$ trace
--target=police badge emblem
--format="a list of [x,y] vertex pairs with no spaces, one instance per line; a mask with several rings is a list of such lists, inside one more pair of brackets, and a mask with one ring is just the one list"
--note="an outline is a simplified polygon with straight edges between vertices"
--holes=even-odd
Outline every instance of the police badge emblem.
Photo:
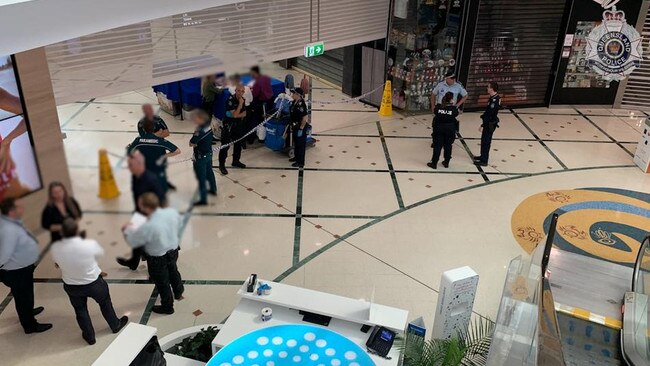
[[616,7],[603,11],[603,22],[598,26],[594,28],[587,38],[587,44],[585,50],[587,54],[587,63],[592,69],[606,80],[613,81],[619,81],[625,78],[635,69],[640,66],[640,62],[642,58],[642,38],[635,28],[626,23],[624,11],[616,11]]

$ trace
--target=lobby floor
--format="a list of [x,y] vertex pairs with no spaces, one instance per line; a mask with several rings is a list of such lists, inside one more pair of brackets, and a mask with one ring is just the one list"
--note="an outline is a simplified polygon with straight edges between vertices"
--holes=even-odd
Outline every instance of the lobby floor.
[[[409,309],[411,320],[423,315],[428,328],[433,324],[440,278],[443,271],[468,265],[480,275],[474,312],[495,319],[508,261],[528,252],[518,238],[512,215],[522,201],[541,192],[596,187],[615,188],[650,193],[650,178],[633,165],[632,158],[646,113],[581,106],[502,110],[500,129],[496,131],[490,165],[483,169],[473,166],[470,152],[479,152],[479,113],[461,114],[461,139],[456,140],[451,167],[431,170],[426,165],[430,157],[430,115],[379,117],[375,109],[351,100],[326,84],[314,81],[313,129],[318,142],[308,150],[305,170],[292,169],[285,156],[258,145],[243,151],[242,161],[250,167],[244,170],[231,169],[228,176],[217,175],[219,194],[207,208],[190,208],[197,187],[190,161],[170,165],[169,176],[179,189],[171,194],[171,204],[186,215],[179,266],[186,285],[185,299],[176,303],[173,316],[151,314],[153,285],[148,283],[145,265],[133,272],[116,265],[114,258],[130,252],[118,230],[131,214],[130,177],[123,158],[124,147],[136,136],[135,129],[142,103],[157,103],[150,88],[58,107],[74,192],[84,211],[83,228],[103,245],[107,253],[100,263],[110,287],[116,312],[128,314],[133,321],[156,326],[160,337],[189,326],[222,322],[237,304],[236,290],[248,274],[257,273],[259,277],[360,299],[369,299],[374,292],[374,302]],[[48,250],[36,270],[36,303],[47,308],[38,320],[55,323],[52,331],[37,335],[23,335],[6,288],[0,285],[0,356],[3,365],[90,364],[114,338],[94,304],[89,305],[97,333],[97,345],[86,346]],[[121,195],[108,202],[97,198],[98,166],[97,149],[107,148]],[[169,139],[181,148],[183,157],[189,157],[188,141],[193,130],[189,122],[177,120],[163,113],[172,133]],[[650,231],[650,219],[635,221],[640,230]],[[268,72],[279,78],[287,72],[274,69]]]

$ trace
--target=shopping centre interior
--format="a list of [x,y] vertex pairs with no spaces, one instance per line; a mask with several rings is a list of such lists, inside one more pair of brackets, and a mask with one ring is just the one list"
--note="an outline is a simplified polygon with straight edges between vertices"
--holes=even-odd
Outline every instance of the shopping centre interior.
[[[125,15],[120,3],[113,10],[116,19],[99,20],[97,11],[76,27],[64,27],[64,18],[51,20],[52,34],[21,36],[10,42],[3,25],[5,18],[28,19],[28,11],[48,11],[41,1],[8,2],[0,16],[0,140],[10,143],[9,154],[0,149],[0,199],[17,198],[26,207],[21,226],[36,238],[39,252],[33,275],[34,307],[45,307],[35,320],[53,328],[28,335],[7,279],[15,256],[3,257],[15,238],[0,224],[0,275],[6,285],[0,285],[0,360],[2,365],[165,365],[150,351],[153,343],[171,366],[294,365],[563,365],[649,365],[650,216],[650,1],[536,0],[387,0],[231,1],[207,0],[178,4],[165,0],[153,15]],[[167,179],[176,187],[167,191],[166,205],[180,214],[177,266],[185,289],[173,302],[173,314],[159,314],[153,307],[161,303],[150,252],[132,271],[115,260],[133,255],[125,225],[136,219],[129,145],[135,141],[146,104],[151,104],[170,132],[166,139],[182,151],[166,159]],[[60,181],[79,206],[78,227],[104,249],[97,261],[118,318],[126,314],[130,323],[114,334],[94,300],[87,300],[97,342],[92,345],[82,336],[60,264],[52,234],[42,222],[43,207],[52,206],[48,185]],[[218,150],[226,143],[223,125],[234,118],[227,103],[232,74],[247,78],[255,66],[272,81],[274,99],[280,92],[304,99],[309,108],[305,165],[291,163],[302,126],[286,132],[280,149],[269,145],[279,111],[265,110],[263,120],[248,125],[253,140],[240,153],[245,168],[231,167],[232,155],[227,158],[228,175],[220,173]],[[432,149],[441,140],[432,105],[442,85],[450,89],[455,82],[467,89],[452,147],[453,157],[431,169]],[[217,192],[202,206],[195,170],[204,155],[193,153],[196,136],[206,127],[216,135],[209,166],[216,176]],[[460,339],[466,347],[475,329],[486,330],[480,347],[463,350],[462,360],[429,363],[412,355],[423,352],[420,342],[452,347],[429,339]],[[599,68],[589,54],[602,24],[618,27],[623,50],[610,50],[622,65]],[[484,117],[496,94],[502,99],[486,165],[478,159],[489,123]],[[183,350],[196,335],[211,334],[201,341],[209,361]],[[19,112],[12,112],[1,99],[5,90],[20,99]],[[220,90],[205,110],[205,82]],[[392,335],[387,357],[376,344],[386,340],[383,331]],[[211,120],[198,128],[194,121],[208,111]],[[28,127],[22,136],[13,137],[24,121]],[[249,292],[251,273],[258,277]]]

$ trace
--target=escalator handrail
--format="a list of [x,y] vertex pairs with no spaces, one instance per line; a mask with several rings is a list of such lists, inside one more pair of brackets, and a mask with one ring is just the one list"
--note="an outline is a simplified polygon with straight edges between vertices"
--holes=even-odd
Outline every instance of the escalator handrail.
[[634,268],[632,282],[632,292],[636,292],[637,282],[641,264],[642,264],[642,259],[644,256],[647,247],[650,247],[650,234],[642,241],[639,252],[637,256]]

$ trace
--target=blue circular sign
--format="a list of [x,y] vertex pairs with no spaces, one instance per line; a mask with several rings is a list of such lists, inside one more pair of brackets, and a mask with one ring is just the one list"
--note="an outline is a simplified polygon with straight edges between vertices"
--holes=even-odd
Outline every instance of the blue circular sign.
[[325,366],[374,366],[375,364],[364,350],[344,336],[323,328],[306,325],[278,325],[257,330],[240,337],[217,352],[211,359],[206,366],[273,366],[302,365]]

